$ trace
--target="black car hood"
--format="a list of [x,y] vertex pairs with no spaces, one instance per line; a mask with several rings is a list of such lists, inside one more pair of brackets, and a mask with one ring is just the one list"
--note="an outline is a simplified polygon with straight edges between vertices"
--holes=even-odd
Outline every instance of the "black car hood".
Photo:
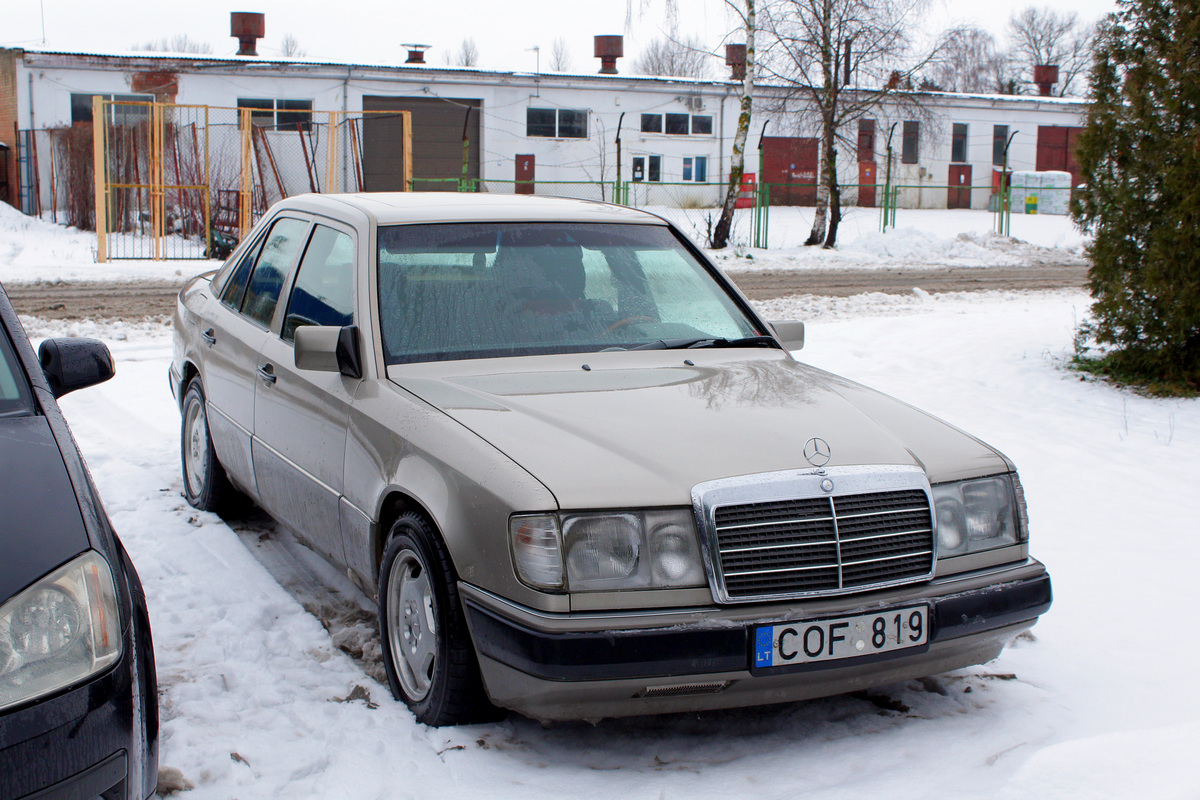
[[90,548],[90,543],[70,480],[57,442],[46,417],[32,416],[0,419],[0,604],[65,562]]

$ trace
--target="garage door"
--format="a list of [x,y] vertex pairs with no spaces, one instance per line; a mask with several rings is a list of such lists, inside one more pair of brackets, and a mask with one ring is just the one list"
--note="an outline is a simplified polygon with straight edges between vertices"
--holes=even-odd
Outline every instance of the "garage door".
[[[457,181],[463,177],[463,146],[464,124],[469,141],[466,178],[479,179],[479,109],[482,101],[475,99],[368,97],[363,100],[364,112],[409,111],[412,115],[412,173],[415,191],[458,191]],[[367,191],[403,191],[402,121],[399,116],[372,113],[365,115],[363,126],[363,159],[364,183]]]

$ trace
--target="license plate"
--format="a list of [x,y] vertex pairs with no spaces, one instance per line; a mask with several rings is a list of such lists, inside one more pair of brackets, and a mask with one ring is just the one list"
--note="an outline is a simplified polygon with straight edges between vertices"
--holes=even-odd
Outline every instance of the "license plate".
[[879,612],[854,616],[795,622],[756,628],[754,634],[754,668],[765,668],[786,666],[859,657],[920,646],[928,641],[928,606],[889,609]]

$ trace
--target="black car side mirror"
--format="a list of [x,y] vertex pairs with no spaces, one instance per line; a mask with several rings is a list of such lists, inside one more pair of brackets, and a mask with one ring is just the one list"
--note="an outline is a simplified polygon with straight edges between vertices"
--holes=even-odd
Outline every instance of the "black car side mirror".
[[83,338],[54,338],[43,341],[39,347],[39,358],[43,372],[55,397],[59,398],[72,391],[105,382],[115,375],[114,363],[110,352],[105,344],[98,340]]

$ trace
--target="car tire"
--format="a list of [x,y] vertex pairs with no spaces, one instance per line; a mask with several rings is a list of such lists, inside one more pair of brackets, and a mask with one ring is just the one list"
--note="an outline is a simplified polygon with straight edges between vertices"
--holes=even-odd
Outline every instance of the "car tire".
[[422,515],[410,512],[404,514],[392,525],[379,576],[379,625],[385,669],[393,696],[409,706],[419,722],[434,727],[484,721],[498,714],[486,697],[450,558],[432,525]]
[[190,505],[204,511],[223,512],[232,509],[242,497],[229,481],[213,447],[208,429],[206,401],[201,381],[197,376],[188,383],[181,406],[182,415],[181,428],[181,461],[184,491],[184,495]]

